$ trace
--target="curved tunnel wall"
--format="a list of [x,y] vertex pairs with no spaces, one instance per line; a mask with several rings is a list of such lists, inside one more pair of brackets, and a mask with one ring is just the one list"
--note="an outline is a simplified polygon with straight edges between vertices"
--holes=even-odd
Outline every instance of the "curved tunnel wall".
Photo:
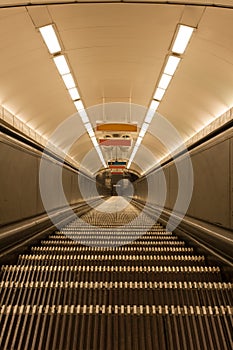
[[[39,171],[41,156],[41,152],[18,142],[0,133],[0,160],[1,164],[0,181],[1,185],[0,208],[0,227],[19,222],[26,219],[35,217],[39,215],[45,214],[45,210],[41,198],[39,186]],[[79,180],[87,190],[85,192],[86,197],[85,200],[90,199],[95,196],[97,192],[92,191],[93,187],[97,184],[90,179],[67,166],[63,166],[62,175],[62,179],[64,191],[67,201],[71,205],[84,201],[79,188]],[[61,168],[62,164],[48,156],[48,175],[46,181],[52,186],[56,179],[49,175],[50,173],[57,176],[59,168]],[[54,200],[54,210],[64,207],[65,204],[60,193],[53,190]]]
[[[18,225],[22,222],[46,214],[44,206],[42,202],[39,185],[39,173],[41,157],[41,152],[2,133],[0,133],[0,160],[1,164],[0,181],[1,186],[0,205],[0,232],[6,227],[13,224]],[[98,193],[96,190],[96,182],[90,178],[52,158],[48,156],[46,160],[48,168],[48,175],[45,180],[48,188],[56,185],[60,170],[62,171],[62,184],[65,196],[65,202],[61,195],[54,186],[53,195],[53,211],[64,208],[67,203],[71,206],[84,203],[95,198]],[[80,190],[80,182],[85,190],[84,197]]]
[[[191,151],[190,155],[193,167],[194,179],[194,187],[191,201],[186,215],[196,219],[204,221],[228,229],[233,229],[233,137],[232,130],[228,130],[224,135],[220,135]],[[135,189],[135,198],[146,202],[146,188],[148,179],[153,178],[154,191],[153,202],[149,203],[153,206],[161,206],[164,194],[161,190],[161,186],[162,172],[165,176],[167,191],[164,208],[172,211],[177,197],[178,189],[178,178],[175,164],[172,162],[166,165],[161,169],[150,174],[147,178],[143,178],[134,183]]]
[[[37,144],[30,146],[28,140],[22,142],[9,136],[4,133],[0,133],[0,160],[1,164],[0,179],[1,194],[0,195],[0,263],[7,263],[16,261],[18,253],[27,250],[28,246],[49,235],[48,234],[72,221],[77,215],[81,215],[86,212],[99,203],[100,198],[96,186],[102,186],[94,180],[51,156],[46,155],[45,162],[47,170],[44,180],[46,184],[47,198],[51,199],[46,211],[42,201],[39,183],[39,172],[42,152]],[[58,183],[61,183],[62,192],[57,190]],[[79,191],[83,187],[86,191]],[[21,135],[19,139],[25,139]]]

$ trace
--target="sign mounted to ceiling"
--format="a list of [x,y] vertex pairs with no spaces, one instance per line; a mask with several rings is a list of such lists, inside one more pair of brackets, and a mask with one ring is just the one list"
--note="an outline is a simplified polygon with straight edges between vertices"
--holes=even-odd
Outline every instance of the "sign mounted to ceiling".
[[126,166],[126,162],[124,161],[109,161],[108,164],[108,166]]
[[119,132],[137,132],[137,126],[136,124],[120,123],[103,123],[101,124],[97,124],[96,127],[96,131]]
[[103,146],[126,146],[130,147],[131,145],[131,139],[121,138],[101,138],[103,139],[99,139],[99,144]]
[[119,171],[115,170],[116,171],[111,171],[111,174],[114,175],[123,175],[123,171]]
[[125,166],[123,165],[109,165],[109,168],[112,169],[125,169]]

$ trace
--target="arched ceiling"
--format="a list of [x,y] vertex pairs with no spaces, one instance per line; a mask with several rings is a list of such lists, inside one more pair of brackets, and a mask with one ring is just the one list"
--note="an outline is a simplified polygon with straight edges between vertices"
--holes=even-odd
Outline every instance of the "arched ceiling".
[[[39,133],[49,139],[59,125],[77,112],[43,40],[38,28],[53,22],[62,45],[62,51],[66,56],[76,81],[82,99],[94,128],[97,120],[136,122],[140,128],[154,92],[178,24],[182,23],[196,28],[189,45],[158,109],[158,113],[165,117],[176,129],[184,140],[188,139],[218,116],[233,106],[233,7],[232,0],[200,1],[181,1],[160,1],[144,2],[104,3],[50,0],[44,1],[36,1],[2,0],[0,8],[0,104],[10,111]],[[133,170],[145,172],[167,153],[167,148],[156,137],[156,119],[154,118],[132,165]],[[80,119],[79,138],[69,150],[69,154],[80,164],[85,157],[85,167],[94,174],[98,170],[101,164]],[[122,104],[123,111],[117,114],[103,113],[103,101],[107,104]],[[53,139],[54,143],[62,147],[61,138]],[[122,155],[126,158],[130,157],[132,149]],[[138,134],[132,134],[132,140],[136,140]],[[124,113],[124,108],[131,109],[129,113]]]

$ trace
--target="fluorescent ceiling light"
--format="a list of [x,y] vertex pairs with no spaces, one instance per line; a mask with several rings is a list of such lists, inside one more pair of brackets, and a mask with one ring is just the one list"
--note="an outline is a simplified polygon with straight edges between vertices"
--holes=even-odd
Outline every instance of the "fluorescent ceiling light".
[[133,151],[130,158],[132,160],[134,157],[138,149],[139,148],[134,147]]
[[39,30],[45,42],[50,53],[53,54],[57,53],[61,51],[61,48],[56,34],[54,30],[53,25],[49,25],[39,28]]
[[107,166],[104,157],[103,159],[103,155],[101,151],[100,152],[100,148],[99,151],[96,146],[96,148],[97,152],[102,163],[105,168],[107,168]]
[[153,111],[156,111],[160,103],[159,101],[153,100],[152,101],[150,105],[149,109]]
[[96,147],[98,146],[98,142],[95,136],[93,137],[91,137],[92,142],[95,148]]
[[136,142],[135,147],[138,148],[142,141],[142,137],[138,137],[137,141]]
[[175,72],[180,61],[180,58],[175,56],[170,56],[168,59],[167,63],[164,70],[164,73],[169,75],[173,75]]
[[130,157],[128,162],[127,169],[129,168],[134,158],[136,153],[137,153],[138,148],[134,147],[133,151]]
[[81,100],[77,101],[74,102],[76,108],[77,108],[78,111],[84,110],[84,106]]
[[194,28],[187,26],[183,25],[179,25],[178,33],[177,33],[175,41],[172,48],[172,52],[179,54],[183,54],[186,48],[194,30]]
[[143,124],[140,131],[139,136],[140,137],[144,137],[145,134],[149,126],[149,124],[147,123],[143,123]]
[[75,83],[73,78],[71,74],[70,73],[68,74],[62,75],[62,78],[65,84],[67,89],[70,89],[75,87]]
[[80,98],[77,88],[72,88],[68,90],[69,93],[72,99],[72,100],[76,100],[80,99]]
[[92,130],[93,130],[92,127],[91,123],[87,122],[89,123],[87,123],[84,125],[86,129],[88,132]]
[[87,123],[84,125],[90,137],[96,136],[95,135],[93,129],[90,123]]
[[89,119],[86,112],[84,111],[86,110],[80,110],[78,111],[83,123],[85,124],[85,123],[89,122]]
[[59,55],[61,56],[57,56],[53,58],[55,64],[61,76],[62,75],[70,73],[70,70],[65,57],[64,55]]
[[150,105],[144,121],[146,123],[150,123],[154,116],[155,112],[158,107],[160,102],[158,101],[152,100],[151,104]]
[[102,154],[101,149],[100,151],[100,146],[98,145],[95,147],[98,154]]
[[77,100],[79,101],[74,101],[74,104],[76,108],[78,111],[83,123],[85,124],[89,122],[89,119],[85,110],[83,104],[81,100]]
[[146,115],[145,120],[146,123],[150,123],[154,116],[155,111],[149,109]]
[[90,130],[89,129],[88,133],[90,137],[94,137],[95,135],[94,131],[92,130],[94,129]]
[[163,97],[164,94],[166,90],[159,88],[157,88],[153,98],[160,101]]
[[168,86],[172,77],[172,76],[165,74],[163,74],[158,85],[159,88],[163,89],[167,89]]

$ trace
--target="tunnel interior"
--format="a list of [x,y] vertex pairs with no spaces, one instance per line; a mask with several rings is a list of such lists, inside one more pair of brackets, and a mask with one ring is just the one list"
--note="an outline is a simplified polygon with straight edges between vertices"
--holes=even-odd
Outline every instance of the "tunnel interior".
[[231,0],[165,1],[78,1],[46,0],[42,1],[2,0],[0,6],[0,269],[0,349],[9,350],[232,350],[233,228],[233,50],[233,5]]

